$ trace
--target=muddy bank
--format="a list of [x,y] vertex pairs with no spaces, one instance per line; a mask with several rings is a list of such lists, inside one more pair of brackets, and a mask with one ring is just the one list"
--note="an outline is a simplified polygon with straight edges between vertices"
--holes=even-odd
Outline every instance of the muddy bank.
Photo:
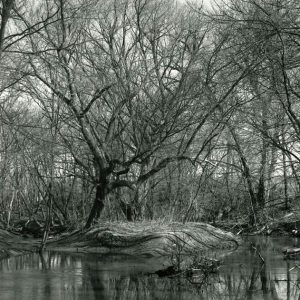
[[152,222],[144,223],[105,223],[89,230],[79,231],[47,244],[47,249],[60,250],[66,250],[80,252],[95,252],[105,254],[119,254],[145,256],[155,256],[168,255],[179,252],[182,254],[188,254],[197,251],[220,249],[235,249],[240,244],[241,240],[232,234],[219,229],[210,225],[202,223],[188,223],[184,224],[180,223],[162,224]]

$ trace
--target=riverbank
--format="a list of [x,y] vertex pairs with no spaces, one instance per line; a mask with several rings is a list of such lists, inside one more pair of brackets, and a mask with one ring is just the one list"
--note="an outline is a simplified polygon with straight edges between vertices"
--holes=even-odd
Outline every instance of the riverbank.
[[287,236],[300,237],[300,211],[291,211],[282,214],[270,215],[260,217],[256,225],[254,226],[250,226],[248,220],[233,221],[229,221],[217,222],[213,225],[224,230],[229,231],[237,235],[260,235],[283,236]]
[[19,235],[20,234],[15,234],[2,229],[0,229],[0,260],[11,256],[16,256],[24,254],[30,252],[36,252],[38,249],[41,242],[41,240],[39,239],[29,238],[25,238]]

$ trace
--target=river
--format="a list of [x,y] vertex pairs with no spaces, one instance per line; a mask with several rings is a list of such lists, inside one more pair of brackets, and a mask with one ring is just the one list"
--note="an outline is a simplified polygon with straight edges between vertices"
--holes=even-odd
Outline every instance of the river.
[[[300,295],[300,261],[295,260],[289,261],[283,259],[282,250],[289,247],[299,247],[300,240],[286,237],[248,237],[239,249],[225,256],[218,273],[211,275],[207,278],[199,280],[194,283],[184,278],[160,278],[156,275],[151,273],[168,265],[168,260],[161,258],[135,258],[127,259],[120,256],[110,257],[94,254],[90,254],[46,252],[42,255],[32,254],[0,260],[0,300],[44,300],[56,300],[125,299],[145,300],[150,299],[180,299],[184,300],[199,299],[298,299]],[[258,252],[260,253],[265,262],[263,264]]]

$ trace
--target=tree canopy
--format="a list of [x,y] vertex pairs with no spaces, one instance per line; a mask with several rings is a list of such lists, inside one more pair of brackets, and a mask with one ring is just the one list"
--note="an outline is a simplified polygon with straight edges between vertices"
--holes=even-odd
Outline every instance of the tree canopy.
[[254,225],[263,214],[278,208],[290,209],[297,206],[300,185],[299,172],[299,144],[300,130],[299,97],[299,4],[295,1],[230,0],[217,2],[209,8],[204,5],[178,2],[174,0],[119,0],[101,1],[61,0],[34,2],[19,0],[2,0],[1,5],[0,46],[1,71],[0,78],[0,123],[1,221],[6,228],[14,225],[18,219],[43,221],[49,227],[56,223],[89,227],[97,220],[111,220],[164,219],[178,221],[209,221],[244,218]]

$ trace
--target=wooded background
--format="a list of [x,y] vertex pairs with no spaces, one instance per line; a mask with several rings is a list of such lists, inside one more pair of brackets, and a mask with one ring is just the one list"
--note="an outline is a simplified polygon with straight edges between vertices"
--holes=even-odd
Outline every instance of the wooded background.
[[211,8],[190,2],[186,4],[170,0],[47,0],[41,1],[1,0],[0,52],[0,219],[4,227],[16,226],[19,220],[38,220],[49,225],[53,223],[90,227],[95,220],[142,220],[163,219],[167,221],[195,221],[242,220],[254,224],[267,215],[272,216],[279,210],[297,208],[300,183],[299,157],[300,123],[300,3],[295,0],[231,0],[212,4]]

